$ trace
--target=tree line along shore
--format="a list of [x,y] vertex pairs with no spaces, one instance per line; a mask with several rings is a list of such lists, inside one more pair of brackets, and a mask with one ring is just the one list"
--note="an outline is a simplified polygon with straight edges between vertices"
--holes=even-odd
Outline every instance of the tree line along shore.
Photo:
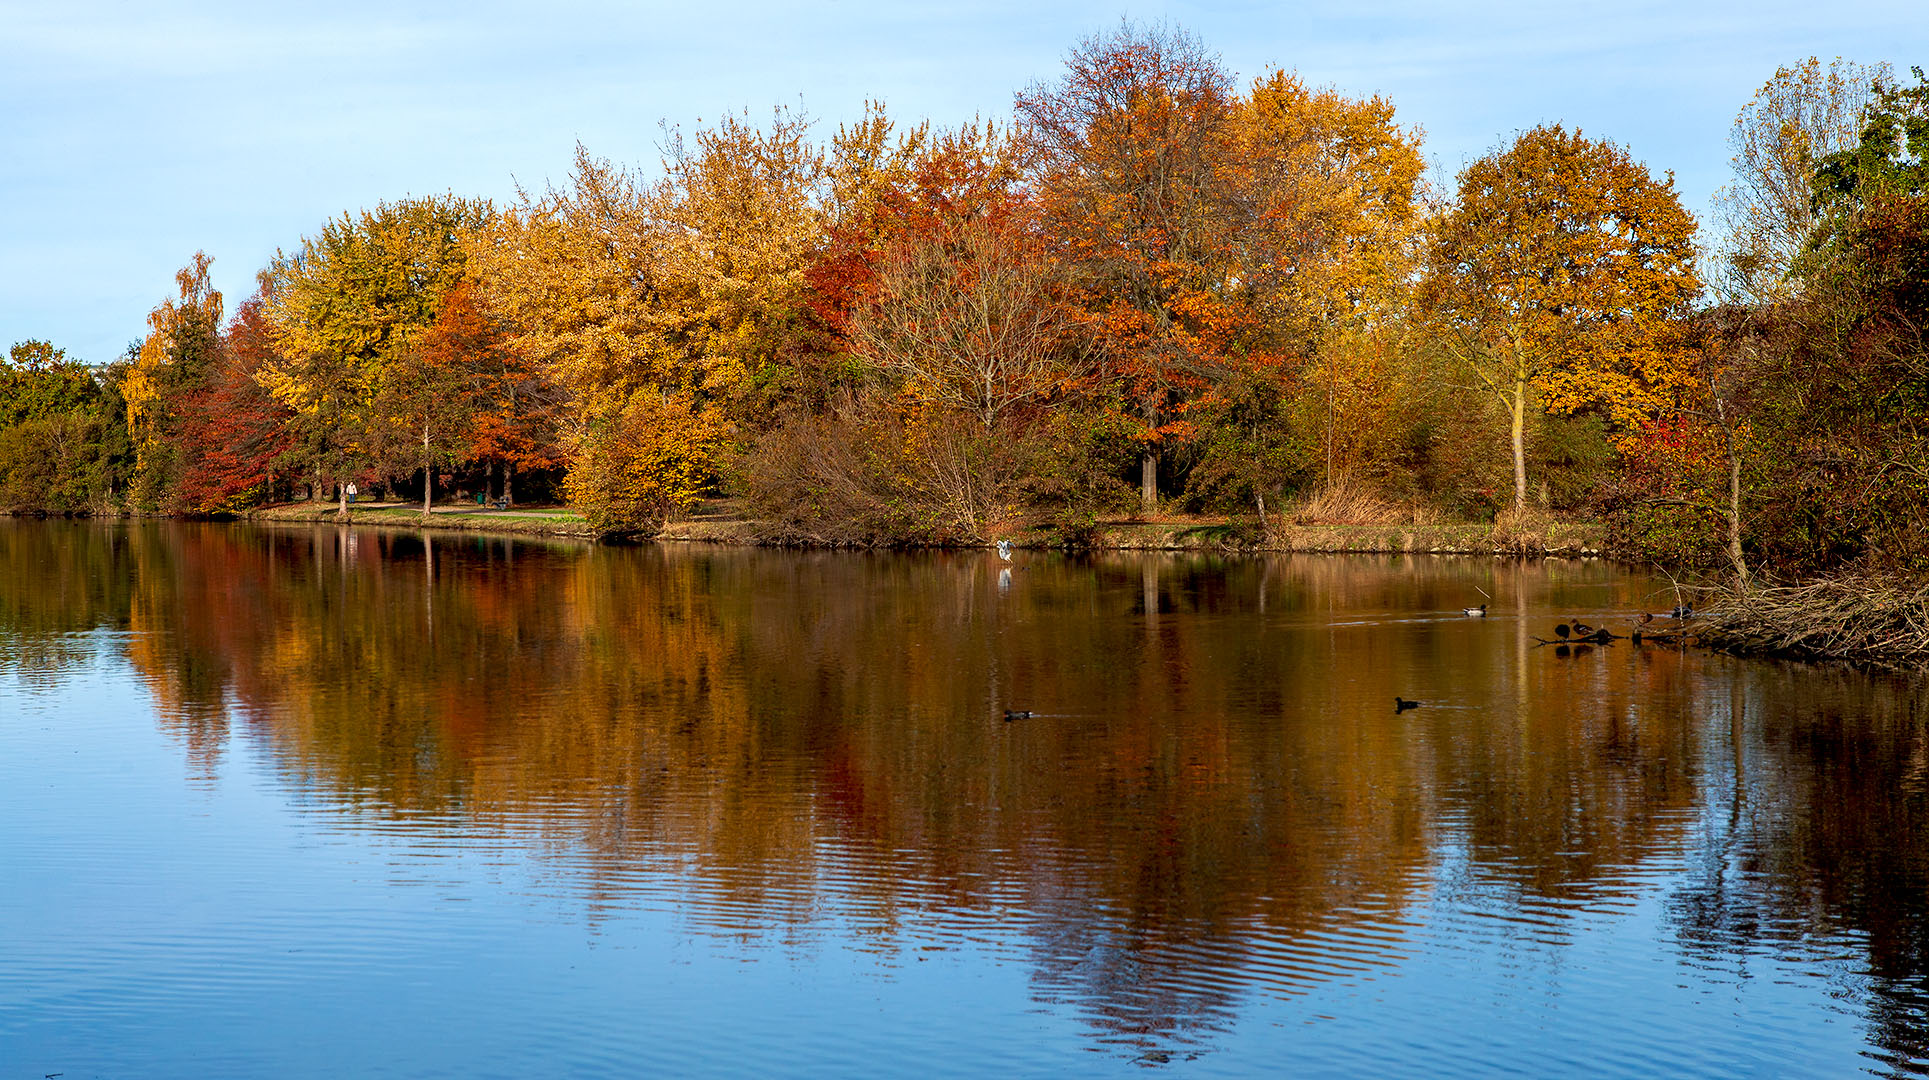
[[832,131],[789,108],[664,135],[657,169],[612,163],[582,146],[563,178],[500,203],[453,194],[403,198],[326,220],[259,271],[257,290],[230,310],[197,251],[122,357],[90,365],[39,339],[16,343],[0,368],[0,507],[29,512],[237,516],[306,500],[347,512],[348,489],[429,506],[461,489],[497,503],[561,503],[595,536],[683,529],[702,499],[728,496],[764,542],[870,545],[976,544],[1022,535],[1089,547],[1124,519],[1201,515],[1234,547],[1309,545],[1307,529],[1478,530],[1495,549],[1531,550],[1584,520],[1608,553],[1700,573],[1744,648],[1819,600],[1818,581],[1884,600],[1855,624],[1921,626],[1929,508],[1929,84],[1919,70],[1804,59],[1770,73],[1725,132],[1735,171],[1705,222],[1683,208],[1672,181],[1608,136],[1551,123],[1508,135],[1446,185],[1430,182],[1422,137],[1386,98],[1309,85],[1288,69],[1237,79],[1206,44],[1179,28],[1124,23],[1073,45],[1061,69],[1016,92],[1007,113],[951,128],[891,115],[882,103]]

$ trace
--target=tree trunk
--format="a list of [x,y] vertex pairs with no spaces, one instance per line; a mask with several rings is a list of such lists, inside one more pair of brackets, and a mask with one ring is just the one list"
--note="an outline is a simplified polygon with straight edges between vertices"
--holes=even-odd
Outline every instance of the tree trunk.
[[1158,455],[1152,444],[1148,443],[1142,455],[1141,468],[1141,490],[1143,511],[1151,513],[1156,511],[1158,501],[1157,488],[1157,471]]
[[1741,538],[1742,530],[1741,507],[1741,460],[1731,446],[1729,454],[1730,474],[1729,480],[1728,531],[1728,553],[1737,576],[1738,586],[1745,591],[1748,583],[1748,574],[1743,553]]
[[497,498],[501,489],[498,478],[501,466],[500,462],[492,461],[490,467],[485,490],[485,497],[492,502]]
[[1515,498],[1514,507],[1517,516],[1524,515],[1527,492],[1527,483],[1524,449],[1525,407],[1528,385],[1526,379],[1516,379],[1512,399],[1511,438],[1515,483]]
[[513,498],[513,481],[514,469],[513,462],[504,462],[504,475],[502,491],[502,497],[505,508],[512,507],[514,503]]
[[424,464],[423,468],[424,480],[424,494],[423,513],[426,517],[432,513],[432,501],[433,479],[430,457],[430,430],[426,424],[423,432]]
[[1270,528],[1263,492],[1256,489],[1254,493],[1258,515],[1262,528]]
[[344,521],[348,520],[350,515],[348,508],[347,483],[337,484],[338,501],[338,519]]

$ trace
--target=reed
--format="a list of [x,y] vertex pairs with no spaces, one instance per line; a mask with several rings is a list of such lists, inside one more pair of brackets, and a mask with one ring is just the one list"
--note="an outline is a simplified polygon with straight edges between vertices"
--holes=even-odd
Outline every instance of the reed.
[[1411,509],[1388,501],[1366,486],[1341,479],[1317,492],[1293,510],[1290,516],[1294,525],[1394,526],[1409,523],[1413,516]]

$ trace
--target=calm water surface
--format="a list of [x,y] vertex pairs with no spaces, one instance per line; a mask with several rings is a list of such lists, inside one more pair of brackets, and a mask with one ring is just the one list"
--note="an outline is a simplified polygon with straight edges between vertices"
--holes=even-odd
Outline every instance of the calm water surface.
[[[1361,557],[1020,556],[1010,572],[992,555],[801,554],[697,547],[615,549],[380,532],[0,522],[0,1077],[776,1075],[1847,1076],[1929,1073],[1929,712],[1919,683],[1620,644],[1562,655],[1535,643],[1565,617],[1607,623],[1674,604],[1665,582],[1603,565]],[[1488,619],[1457,615],[1491,595]],[[1396,715],[1396,693],[1427,703]]]

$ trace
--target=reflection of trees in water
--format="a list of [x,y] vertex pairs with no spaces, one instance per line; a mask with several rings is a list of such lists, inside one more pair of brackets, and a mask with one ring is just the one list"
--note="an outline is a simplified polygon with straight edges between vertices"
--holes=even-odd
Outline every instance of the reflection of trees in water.
[[1721,687],[1710,686],[1709,759],[1711,773],[1691,878],[1669,898],[1669,912],[1683,949],[1695,962],[1749,977],[1751,958],[1795,958],[1834,972],[1865,995],[1872,1055],[1903,1075],[1929,1072],[1929,777],[1929,697],[1919,683],[1845,670],[1734,662],[1721,668]]
[[[1920,854],[1883,839],[1919,835],[1924,756],[1915,720],[1807,720],[1794,688],[1750,690],[1787,707],[1748,721],[1749,767],[1727,781],[1723,736],[1705,718],[1739,671],[1760,682],[1775,670],[1656,650],[1557,660],[1526,637],[1548,628],[1502,620],[1532,595],[1562,610],[1636,609],[1635,584],[1586,566],[1381,558],[1238,560],[1121,555],[1085,562],[1026,557],[1004,591],[989,556],[808,554],[670,547],[618,550],[454,537],[391,533],[176,526],[0,530],[0,567],[10,572],[0,639],[21,656],[72,627],[131,625],[130,655],[192,759],[213,766],[233,724],[264,745],[291,781],[368,820],[453,816],[465,831],[492,830],[574,875],[594,911],[671,902],[697,930],[744,942],[802,943],[836,933],[885,953],[1023,936],[1037,995],[1077,1005],[1106,1040],[1137,1047],[1206,1040],[1253,993],[1287,996],[1397,962],[1404,923],[1440,882],[1558,923],[1566,907],[1631,892],[1655,857],[1714,845],[1727,854],[1674,904],[1687,947],[1741,956],[1764,925],[1866,931],[1890,1046],[1918,1058],[1923,926]],[[1741,825],[1711,826],[1724,783],[1747,795]],[[1489,624],[1438,617],[1489,595]],[[1394,692],[1433,702],[1396,716]],[[1839,700],[1891,702],[1883,694],[1849,688]],[[1007,725],[1006,706],[1049,715]]]
[[125,629],[132,576],[123,571],[124,553],[121,535],[115,528],[62,522],[29,521],[0,516],[0,674],[15,674],[30,685],[53,689],[66,674],[82,670],[98,648],[91,632]]

